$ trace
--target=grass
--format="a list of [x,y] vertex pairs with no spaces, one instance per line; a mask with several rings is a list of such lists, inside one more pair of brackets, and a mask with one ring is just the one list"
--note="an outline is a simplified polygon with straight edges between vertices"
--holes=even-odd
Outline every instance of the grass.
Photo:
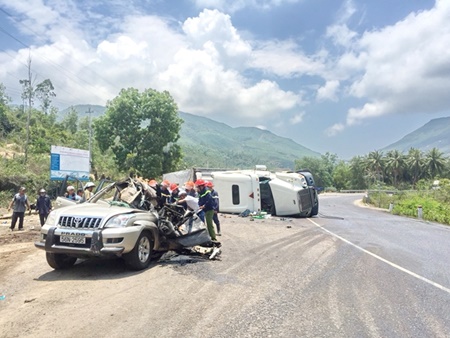
[[391,203],[393,204],[392,214],[401,215],[409,217],[418,217],[418,211],[420,206],[422,210],[422,219],[443,224],[450,225],[450,207],[448,202],[449,196],[446,188],[441,190],[409,191],[405,192],[401,191],[393,194],[389,194],[381,191],[369,192],[369,197],[366,202],[377,207],[388,209]]

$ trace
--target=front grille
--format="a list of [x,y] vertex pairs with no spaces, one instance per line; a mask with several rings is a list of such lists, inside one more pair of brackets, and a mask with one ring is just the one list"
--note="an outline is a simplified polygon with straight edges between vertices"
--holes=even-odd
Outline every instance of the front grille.
[[308,189],[304,189],[299,191],[298,193],[300,202],[300,211],[304,211],[309,209],[312,208],[311,197],[309,187]]
[[81,229],[97,229],[100,225],[102,218],[89,217],[77,216],[61,216],[58,223],[60,227],[72,228]]

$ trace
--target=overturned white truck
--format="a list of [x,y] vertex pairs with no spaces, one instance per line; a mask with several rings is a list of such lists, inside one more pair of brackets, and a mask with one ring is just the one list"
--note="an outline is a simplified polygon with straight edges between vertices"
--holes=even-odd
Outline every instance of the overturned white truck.
[[319,204],[313,176],[308,170],[301,170],[297,172],[273,172],[267,171],[265,166],[257,166],[252,170],[216,170],[196,168],[167,174],[163,178],[181,185],[186,181],[200,178],[213,181],[214,185],[220,196],[220,212],[227,213],[241,213],[248,209],[251,212],[257,212],[264,211],[270,214],[279,216],[310,217],[318,214]]

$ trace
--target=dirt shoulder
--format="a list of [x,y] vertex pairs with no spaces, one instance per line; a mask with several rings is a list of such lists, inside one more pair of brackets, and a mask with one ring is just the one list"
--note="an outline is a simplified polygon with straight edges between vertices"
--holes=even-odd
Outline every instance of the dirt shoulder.
[[4,209],[0,209],[0,271],[7,271],[15,265],[19,259],[20,260],[31,252],[36,251],[32,243],[38,240],[40,235],[40,231],[39,218],[37,214],[26,214],[24,221],[24,231],[17,231],[18,224],[17,223],[15,231],[10,232],[11,219],[7,210],[3,208]]

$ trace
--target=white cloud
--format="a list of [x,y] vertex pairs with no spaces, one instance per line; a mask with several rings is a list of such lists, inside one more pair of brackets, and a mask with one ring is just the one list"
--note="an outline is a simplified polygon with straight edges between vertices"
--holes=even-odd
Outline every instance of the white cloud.
[[[344,54],[337,64],[339,69],[335,73],[344,73],[343,69],[350,71],[347,80],[351,80],[353,84],[349,88],[349,94],[359,99],[368,101],[361,107],[355,107],[348,110],[347,117],[347,125],[355,125],[364,119],[382,116],[388,114],[409,114],[421,112],[427,112],[434,113],[446,111],[450,105],[450,97],[447,92],[450,87],[450,51],[448,47],[450,43],[450,1],[437,0],[434,8],[416,13],[412,13],[394,25],[378,30],[367,32],[352,44],[353,52]],[[332,129],[341,132],[342,127]]]
[[302,122],[303,120],[303,118],[305,114],[306,113],[302,112],[301,113],[294,115],[291,119],[290,117],[289,123],[292,125],[294,125]]
[[346,23],[357,11],[356,7],[353,0],[346,0],[341,7],[338,12],[338,17],[336,21],[339,23]]
[[334,136],[341,132],[345,129],[345,125],[341,123],[338,123],[326,129],[325,134],[328,136]]
[[353,0],[346,0],[343,4],[338,12],[338,16],[335,24],[327,27],[326,36],[332,39],[335,45],[346,47],[349,47],[358,34],[347,27],[347,22],[356,12],[356,8],[354,4]]
[[357,35],[357,33],[351,30],[344,24],[340,24],[338,25],[334,25],[327,28],[326,36],[331,38],[333,40],[334,44],[345,47],[349,47],[350,46]]
[[258,42],[254,42],[255,49],[252,54],[252,59],[249,65],[255,69],[259,69],[267,73],[271,73],[279,76],[288,78],[293,77],[298,77],[302,75],[320,75],[324,73],[325,69],[323,61],[323,55],[319,54],[312,57],[305,56],[302,52],[298,50],[298,45],[292,41],[279,41],[271,40],[273,41]]
[[338,99],[337,92],[339,88],[339,81],[335,80],[331,80],[326,82],[324,86],[320,87],[317,92],[317,100],[326,100],[337,101]]
[[200,9],[207,8],[215,8],[220,10],[226,12],[232,13],[243,9],[247,7],[253,8],[261,10],[269,10],[275,7],[281,6],[286,3],[296,3],[303,0],[194,0],[195,5]]
[[222,13],[217,10],[203,10],[198,17],[188,18],[183,24],[183,30],[192,48],[199,49],[207,49],[214,50],[218,62],[222,63],[226,67],[240,68],[245,65],[252,51],[250,44],[241,38],[232,24],[229,16]]
[[[57,96],[54,101],[64,107],[71,104],[86,103],[102,104],[116,96],[121,88],[134,87],[139,89],[152,88],[169,91],[177,102],[180,110],[210,116],[227,116],[231,119],[243,118],[253,122],[255,118],[275,117],[280,113],[293,109],[301,102],[300,96],[293,92],[281,89],[276,82],[263,79],[255,81],[240,74],[248,63],[253,51],[250,43],[242,39],[233,25],[229,16],[216,10],[204,10],[196,17],[190,18],[180,25],[173,25],[173,22],[155,16],[137,15],[129,15],[117,21],[113,32],[100,38],[103,33],[103,26],[100,33],[93,31],[82,33],[82,21],[75,25],[73,31],[78,32],[76,38],[69,33],[70,29],[61,29],[61,34],[52,38],[55,42],[32,48],[32,69],[44,79],[50,77],[56,88]],[[8,65],[2,68],[14,73],[20,73],[24,65],[17,62],[13,68],[11,60]],[[25,64],[28,52],[22,49],[20,60]],[[95,45],[86,38],[96,34],[98,41]],[[58,25],[55,21],[50,29],[55,29]],[[24,6],[21,11],[28,12]],[[0,75],[4,74],[0,68]],[[55,73],[59,76],[50,76]]]

